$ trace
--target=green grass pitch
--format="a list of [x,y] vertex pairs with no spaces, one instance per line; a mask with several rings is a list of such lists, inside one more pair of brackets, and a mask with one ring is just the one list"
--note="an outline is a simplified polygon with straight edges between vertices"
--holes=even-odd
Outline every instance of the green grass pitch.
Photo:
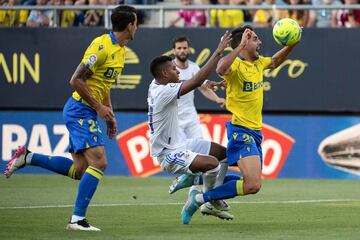
[[95,226],[101,228],[103,232],[80,232],[66,231],[64,228],[71,215],[73,202],[76,196],[78,182],[73,181],[64,177],[52,175],[28,175],[16,174],[10,179],[0,178],[0,239],[134,239],[199,240],[203,239],[212,240],[219,239],[223,240],[234,239],[327,239],[360,239],[360,182],[355,180],[295,180],[291,179],[271,180],[264,180],[262,189],[257,195],[241,197],[229,200],[231,207],[231,212],[236,218],[232,221],[227,221],[208,216],[202,216],[199,212],[195,213],[190,225],[181,225],[180,212],[188,191],[182,190],[172,195],[167,194],[169,184],[172,179],[163,177],[139,178],[106,176],[99,186],[88,211],[89,222]]

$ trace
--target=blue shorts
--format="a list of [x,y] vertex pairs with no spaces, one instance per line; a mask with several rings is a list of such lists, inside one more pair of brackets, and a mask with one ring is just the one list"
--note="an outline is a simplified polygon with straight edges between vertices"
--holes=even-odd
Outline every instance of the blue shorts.
[[232,124],[231,122],[227,122],[226,125],[228,139],[227,152],[227,159],[230,166],[237,165],[237,161],[242,158],[255,155],[259,156],[262,164],[262,150],[261,145],[263,137],[260,130],[252,130],[245,127],[240,126]]
[[104,145],[104,139],[97,118],[97,114],[95,110],[80,101],[75,100],[73,97],[70,97],[66,103],[63,110],[63,118],[67,128],[69,132],[69,152],[79,153],[82,150],[87,149],[92,147]]

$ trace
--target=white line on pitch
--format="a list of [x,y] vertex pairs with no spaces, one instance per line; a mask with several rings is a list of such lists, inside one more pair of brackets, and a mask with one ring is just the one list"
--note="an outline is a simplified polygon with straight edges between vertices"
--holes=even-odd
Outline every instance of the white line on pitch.
[[[312,203],[320,203],[343,202],[359,202],[360,200],[360,199],[315,199],[311,200],[295,200],[273,201],[229,201],[230,204],[291,204]],[[112,203],[106,204],[91,204],[90,207],[100,207],[123,206],[155,206],[178,205],[182,205],[185,203],[175,202],[173,203],[118,203],[110,204]],[[73,207],[73,205],[41,205],[39,206],[16,206],[0,207],[0,209],[34,209],[55,208],[66,208]]]

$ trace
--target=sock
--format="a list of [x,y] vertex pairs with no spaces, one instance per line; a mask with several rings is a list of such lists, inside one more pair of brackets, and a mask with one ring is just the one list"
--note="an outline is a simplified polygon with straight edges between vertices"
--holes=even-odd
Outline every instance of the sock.
[[237,175],[227,175],[224,179],[223,183],[226,183],[230,181],[234,180],[238,181],[236,180],[241,180],[241,177]]
[[205,192],[209,191],[209,190],[214,188],[217,177],[218,174],[220,169],[220,165],[218,165],[218,166],[213,169],[212,169],[208,171],[203,174],[203,192]]
[[[224,183],[234,180],[241,180],[242,178],[240,176],[232,174],[228,174],[230,175],[226,175],[223,181],[223,183]],[[198,183],[194,182],[194,185],[203,185],[203,178],[201,174],[198,178],[198,182],[196,182]],[[215,185],[215,186],[219,186],[217,185],[216,185],[217,183],[217,181]],[[219,185],[221,185],[220,183]]]
[[81,220],[85,219],[85,217],[78,216],[76,215],[72,215],[70,222],[73,223],[77,222]]
[[220,161],[220,168],[216,181],[215,186],[219,186],[219,185],[223,184],[228,168],[229,165],[226,158],[224,160]]
[[199,194],[195,195],[195,198],[196,202],[203,204],[205,201],[203,195],[204,194]]
[[91,200],[96,190],[97,186],[99,182],[102,178],[103,176],[103,172],[95,167],[89,166],[86,170],[80,181],[78,189],[78,193],[74,208],[73,215],[84,217],[86,216],[86,211]]
[[239,195],[244,195],[243,190],[243,180],[233,180],[229,182],[228,182],[213,189],[203,194],[204,201],[206,202],[214,200],[220,200],[225,199],[232,198]]
[[51,156],[33,153],[29,153],[26,159],[27,164],[29,164],[33,166],[37,166],[51,171],[75,179],[75,172],[74,165],[72,160],[68,158],[59,156]]

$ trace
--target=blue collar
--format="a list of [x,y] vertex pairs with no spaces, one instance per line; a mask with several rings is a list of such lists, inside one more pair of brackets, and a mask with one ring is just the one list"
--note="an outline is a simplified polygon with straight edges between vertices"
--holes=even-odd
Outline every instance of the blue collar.
[[241,60],[245,60],[245,58],[239,54],[238,55],[238,56]]
[[113,44],[118,44],[118,41],[117,41],[115,36],[111,30],[109,34],[109,35],[111,39]]

